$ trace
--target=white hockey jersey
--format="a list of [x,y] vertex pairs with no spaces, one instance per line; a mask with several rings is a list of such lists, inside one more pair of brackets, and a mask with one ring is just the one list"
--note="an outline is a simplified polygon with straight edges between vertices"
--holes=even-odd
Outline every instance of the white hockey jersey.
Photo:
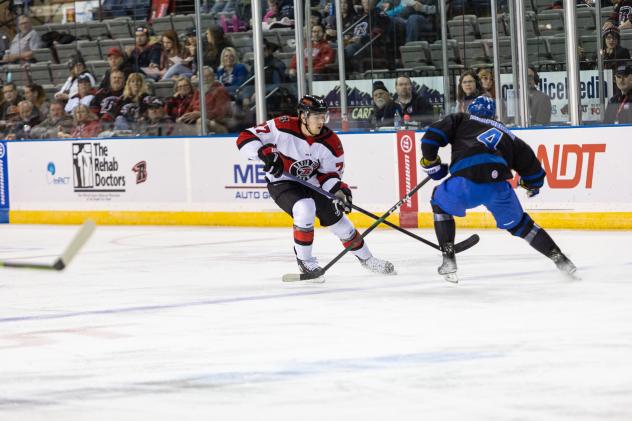
[[[263,145],[273,145],[283,158],[284,171],[328,191],[339,181],[341,181],[344,170],[344,154],[341,142],[337,135],[325,126],[318,136],[304,136],[300,129],[298,117],[281,116],[269,121],[262,125],[250,128],[241,132],[237,140],[237,145],[241,153],[245,155],[249,160],[259,160],[258,151]],[[266,175],[271,183],[289,179],[283,175],[277,177]]]

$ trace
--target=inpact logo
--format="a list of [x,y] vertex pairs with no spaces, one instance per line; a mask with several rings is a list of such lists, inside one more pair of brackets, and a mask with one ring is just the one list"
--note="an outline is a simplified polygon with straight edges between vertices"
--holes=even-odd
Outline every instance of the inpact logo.
[[596,156],[606,151],[606,144],[565,144],[563,145],[554,145],[552,158],[550,160],[547,149],[544,145],[540,145],[537,150],[537,157],[542,164],[547,174],[547,179],[548,185],[552,188],[573,188],[579,185],[583,175],[585,178],[585,188],[592,189]]
[[410,136],[406,134],[407,135],[403,135],[400,139],[400,147],[403,152],[407,154],[411,151],[414,143]]
[[66,185],[70,183],[70,176],[57,176],[56,173],[57,171],[54,162],[50,162],[47,164],[46,175],[48,184],[61,185]]

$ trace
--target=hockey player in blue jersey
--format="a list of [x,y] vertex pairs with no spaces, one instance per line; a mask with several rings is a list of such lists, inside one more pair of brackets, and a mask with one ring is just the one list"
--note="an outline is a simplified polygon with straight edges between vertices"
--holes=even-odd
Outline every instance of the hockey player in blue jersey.
[[[454,113],[432,124],[422,138],[422,158],[420,163],[424,171],[433,179],[439,180],[451,173],[450,177],[434,189],[431,200],[434,217],[434,227],[443,255],[443,263],[437,270],[448,281],[458,283],[457,268],[454,250],[455,228],[454,216],[464,217],[467,209],[483,205],[493,214],[498,228],[508,230],[511,234],[525,239],[532,247],[552,260],[559,270],[575,278],[576,267],[562,252],[546,231],[535,223],[523,209],[512,187],[508,181],[513,178],[512,169],[520,175],[519,185],[527,190],[528,198],[537,195],[544,182],[545,174],[531,147],[494,119],[496,109],[494,99],[480,95],[468,106],[468,113]],[[439,148],[449,144],[452,148],[450,165],[442,163],[438,154]]]

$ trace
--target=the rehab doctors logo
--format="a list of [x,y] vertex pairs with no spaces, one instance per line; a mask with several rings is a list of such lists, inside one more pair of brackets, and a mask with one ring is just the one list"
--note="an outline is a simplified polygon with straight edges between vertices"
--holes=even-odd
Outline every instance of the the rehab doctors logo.
[[305,181],[312,177],[319,167],[319,163],[313,161],[309,159],[293,162],[290,167],[289,172],[293,175]]
[[58,185],[66,185],[70,183],[70,176],[61,176],[57,173],[57,169],[55,163],[51,161],[47,164],[46,171],[47,184]]
[[99,142],[93,142],[91,143],[73,143],[72,148],[73,170],[73,184],[75,192],[90,193],[120,193],[125,192],[126,180],[126,176],[119,173],[119,164],[115,156],[109,151],[108,147]]

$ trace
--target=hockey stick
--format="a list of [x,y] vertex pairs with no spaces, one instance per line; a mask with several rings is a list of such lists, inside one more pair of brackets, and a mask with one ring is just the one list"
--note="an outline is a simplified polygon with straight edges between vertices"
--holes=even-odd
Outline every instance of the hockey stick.
[[[356,241],[352,243],[330,261],[327,265],[323,267],[321,272],[315,275],[313,274],[287,274],[283,275],[282,280],[285,282],[292,282],[302,280],[314,280],[322,278],[320,282],[324,282],[324,274],[331,267],[356,245]],[[359,236],[363,239],[381,223],[400,207],[422,187],[432,179],[428,176],[423,180],[403,197],[385,213],[381,216],[368,228]]]
[[51,264],[41,263],[33,263],[14,261],[0,261],[0,266],[4,267],[33,269],[50,270],[55,270],[60,271],[67,267],[75,256],[91,236],[95,229],[95,223],[87,219],[60,256]]
[[[339,199],[329,192],[317,186],[313,185],[306,181],[292,175],[284,171],[284,176],[313,190],[333,201],[339,201]],[[405,229],[386,220],[381,222],[388,226],[438,250],[441,250],[440,246],[425,239]],[[477,244],[481,238],[476,234],[474,234],[464,240],[454,245],[455,249],[455,253],[459,253],[468,249]],[[380,219],[379,216],[368,211],[351,203],[351,207],[359,212],[376,220]]]

